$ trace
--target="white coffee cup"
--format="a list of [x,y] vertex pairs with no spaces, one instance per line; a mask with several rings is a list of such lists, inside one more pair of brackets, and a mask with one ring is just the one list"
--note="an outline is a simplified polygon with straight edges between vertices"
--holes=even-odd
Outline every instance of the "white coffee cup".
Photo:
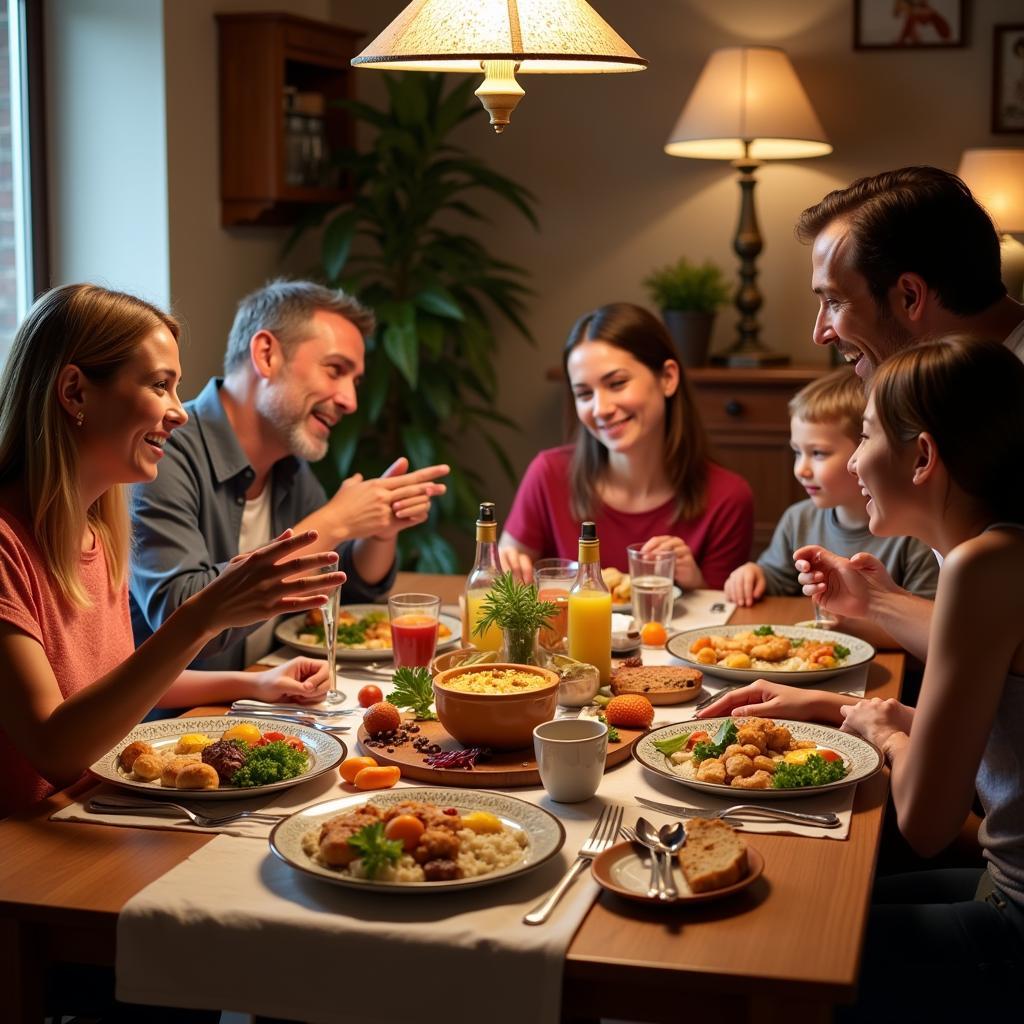
[[533,730],[535,755],[542,784],[553,801],[565,803],[579,802],[592,797],[596,793],[605,769],[608,739],[608,729],[604,723],[594,718],[576,719],[567,718],[541,723]]

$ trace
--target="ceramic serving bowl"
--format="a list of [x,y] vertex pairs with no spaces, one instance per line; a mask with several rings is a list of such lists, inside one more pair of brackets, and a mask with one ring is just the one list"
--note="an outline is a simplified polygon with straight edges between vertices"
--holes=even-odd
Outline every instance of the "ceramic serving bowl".
[[[450,735],[465,746],[485,746],[495,750],[512,750],[531,746],[534,727],[555,717],[558,698],[559,678],[555,672],[540,667],[505,663],[463,665],[440,672],[433,680],[436,710],[440,723]],[[514,672],[537,676],[537,688],[512,692],[499,692],[503,689],[511,689],[508,679]],[[453,684],[473,685],[485,688],[490,692],[472,692],[452,688]]]

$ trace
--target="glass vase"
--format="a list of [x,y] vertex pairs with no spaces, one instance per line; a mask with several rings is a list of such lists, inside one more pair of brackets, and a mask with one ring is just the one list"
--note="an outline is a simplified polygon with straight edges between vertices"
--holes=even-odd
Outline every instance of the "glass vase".
[[521,630],[504,628],[501,633],[503,637],[501,655],[501,660],[508,663],[517,664],[539,665],[538,630]]

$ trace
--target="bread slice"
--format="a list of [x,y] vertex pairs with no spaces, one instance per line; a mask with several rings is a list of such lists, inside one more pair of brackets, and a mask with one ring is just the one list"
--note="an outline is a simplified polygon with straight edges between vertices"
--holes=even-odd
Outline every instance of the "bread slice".
[[645,696],[653,705],[663,705],[684,703],[697,697],[702,687],[703,673],[699,670],[678,666],[624,666],[617,669],[612,678],[611,687],[613,695],[628,694],[639,694]]
[[718,819],[691,818],[686,821],[686,843],[679,852],[680,866],[692,892],[700,893],[729,886],[741,880],[749,871],[746,845],[732,827]]

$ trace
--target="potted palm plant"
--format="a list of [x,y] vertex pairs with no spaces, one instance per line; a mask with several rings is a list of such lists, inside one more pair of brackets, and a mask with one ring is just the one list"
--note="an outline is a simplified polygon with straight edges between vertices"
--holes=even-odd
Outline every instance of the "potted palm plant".
[[403,568],[448,573],[460,569],[451,539],[453,529],[472,531],[483,482],[466,452],[465,437],[480,436],[497,464],[513,479],[513,469],[494,429],[516,425],[496,411],[495,318],[509,321],[526,341],[533,341],[525,320],[526,270],[503,260],[475,236],[461,230],[466,222],[488,223],[485,204],[498,197],[537,227],[533,194],[450,141],[452,130],[468,119],[485,115],[473,95],[474,80],[466,78],[445,94],[445,74],[384,75],[389,104],[383,109],[353,100],[341,101],[355,120],[370,128],[371,139],[365,148],[333,154],[352,188],[352,200],[317,219],[326,222],[322,244],[323,278],[355,294],[377,313],[378,328],[367,344],[366,372],[356,413],[345,417],[332,435],[329,456],[315,467],[329,493],[356,467],[366,476],[381,472],[398,451],[408,455],[413,468],[445,461],[452,467],[446,495],[434,502],[429,522],[399,534],[399,552]]
[[654,302],[662,312],[662,317],[679,353],[681,363],[685,367],[701,366],[706,362],[716,310],[730,298],[730,290],[722,271],[710,261],[695,265],[682,256],[678,261],[653,271],[643,282]]

